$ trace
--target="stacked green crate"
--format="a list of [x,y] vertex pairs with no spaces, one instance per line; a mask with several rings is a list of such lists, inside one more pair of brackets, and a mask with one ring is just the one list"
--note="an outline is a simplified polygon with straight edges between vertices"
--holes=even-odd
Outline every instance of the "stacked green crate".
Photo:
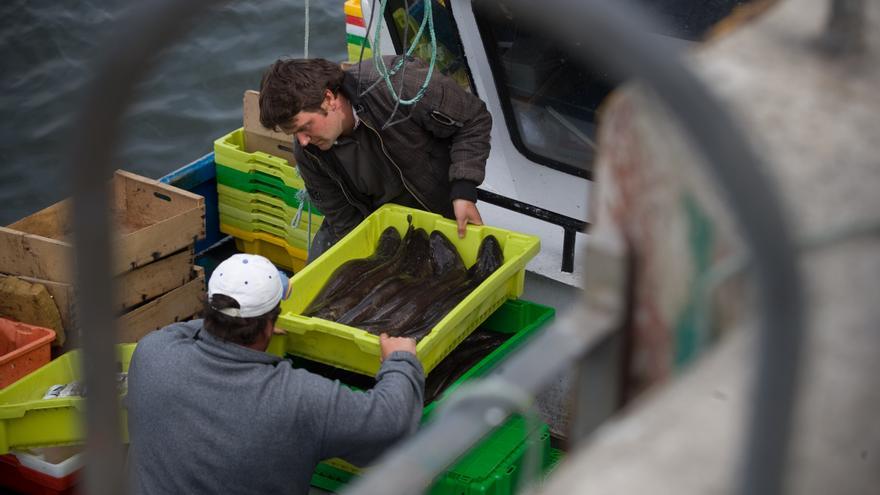
[[242,128],[217,139],[214,143],[220,222],[220,230],[236,238],[237,247],[241,251],[264,255],[278,265],[296,271],[304,266],[309,243],[323,220],[319,211],[312,206],[300,208],[300,192],[304,189],[304,185],[295,168],[285,159],[262,152],[247,152],[245,146],[245,134]]
[[[527,482],[539,480],[554,467],[560,453],[550,447],[550,437],[547,425],[543,423],[536,423],[537,428],[527,432],[525,419],[516,416],[483,439],[479,446],[468,453],[451,468],[437,479],[425,493],[432,495],[505,495],[515,493]],[[312,476],[311,484],[324,490],[337,491],[352,481],[359,473],[334,462],[325,462],[318,465]],[[527,464],[530,459],[538,462]]]
[[[426,492],[432,495],[505,495],[515,493],[528,482],[544,477],[554,469],[562,457],[562,452],[550,447],[549,427],[543,422],[528,423],[523,417],[515,415],[485,437],[451,468],[440,476]],[[431,418],[442,401],[467,382],[486,375],[538,332],[556,314],[552,308],[522,300],[508,300],[481,325],[482,329],[511,335],[505,342],[459,378],[445,390],[440,398],[425,407],[423,414],[423,423]],[[319,464],[313,474],[311,484],[324,490],[337,491],[349,483],[360,474],[360,470],[338,459],[333,459]],[[528,463],[533,460],[537,460],[536,465]]]

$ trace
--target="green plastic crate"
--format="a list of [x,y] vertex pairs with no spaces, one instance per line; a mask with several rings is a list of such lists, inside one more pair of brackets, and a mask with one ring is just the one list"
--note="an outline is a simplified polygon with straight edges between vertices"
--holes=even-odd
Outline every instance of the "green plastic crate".
[[[447,387],[439,397],[423,408],[422,421],[423,425],[429,420],[440,403],[460,386],[466,382],[485,375],[527,341],[556,314],[554,309],[540,304],[519,300],[508,300],[485,321],[479,328],[503,334],[514,334],[502,344]],[[359,473],[360,469],[340,459],[333,459],[321,463],[327,467],[320,472],[328,475],[340,470],[347,474]],[[280,340],[273,340],[269,352],[283,355],[285,346]],[[492,438],[491,434],[473,449],[473,451],[484,448],[484,444]],[[334,479],[340,478],[340,474],[328,477]],[[508,422],[517,421],[516,417],[511,417]],[[519,436],[520,441],[523,437],[522,431]]]
[[263,174],[259,172],[246,173],[227,167],[218,164],[215,168],[217,181],[218,185],[223,185],[249,193],[260,192],[276,197],[280,198],[287,204],[294,207],[298,207],[299,203],[297,198],[300,188],[295,188],[287,186],[279,179],[275,177]]
[[245,173],[258,172],[265,175],[277,178],[285,186],[296,189],[304,188],[303,182],[294,166],[285,159],[261,151],[247,152],[245,146],[245,135],[242,127],[214,141],[215,163]]
[[[538,423],[537,430],[531,431],[527,439],[525,421],[520,417],[514,417],[489,435],[445,473],[441,475],[425,493],[433,495],[464,495],[479,494],[502,495],[515,493],[522,478],[527,449],[538,449],[531,455],[537,455],[541,472],[534,475],[542,475],[554,462],[551,454],[549,429],[546,424]],[[311,485],[330,491],[337,491],[352,481],[358,474],[328,463],[320,463],[314,472],[311,481]]]
[[[78,380],[80,375],[79,358],[79,351],[71,351],[59,357],[0,391],[0,454],[5,454],[12,450],[21,450],[48,446],[81,443],[84,438],[80,414],[85,404],[85,399],[77,397],[58,398],[43,400],[43,396],[52,385],[70,383]],[[123,344],[117,346],[118,355],[121,371],[127,372],[133,350],[137,344]],[[124,408],[120,408],[122,431],[127,442],[127,416]]]
[[282,312],[276,327],[286,330],[290,353],[315,361],[371,376],[378,372],[380,354],[378,337],[363,330],[318,318],[307,317],[300,315],[338,267],[348,260],[370,256],[381,234],[390,225],[403,234],[408,226],[407,218],[412,218],[413,225],[429,232],[437,230],[447,236],[457,249],[467,266],[471,266],[475,261],[481,241],[488,235],[495,235],[502,249],[505,262],[500,267],[445,316],[417,345],[417,355],[427,374],[506,300],[518,298],[523,290],[525,267],[528,262],[539,250],[540,242],[537,237],[493,227],[468,225],[465,239],[458,239],[456,222],[435,214],[387,203],[377,210],[315,261],[292,277],[293,296],[282,304]]

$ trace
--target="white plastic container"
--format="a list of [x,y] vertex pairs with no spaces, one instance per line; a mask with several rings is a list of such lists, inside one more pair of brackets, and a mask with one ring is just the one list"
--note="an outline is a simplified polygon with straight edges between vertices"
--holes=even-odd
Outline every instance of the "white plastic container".
[[84,446],[70,446],[68,447],[52,447],[40,448],[27,451],[16,451],[12,452],[23,466],[51,477],[59,479],[69,475],[81,468],[84,464]]

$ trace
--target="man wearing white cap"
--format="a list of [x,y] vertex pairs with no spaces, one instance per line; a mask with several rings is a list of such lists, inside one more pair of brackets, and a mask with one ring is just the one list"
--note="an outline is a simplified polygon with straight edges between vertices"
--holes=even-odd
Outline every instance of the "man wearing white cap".
[[176,323],[147,335],[139,343],[130,362],[128,383],[129,470],[134,493],[307,493],[312,472],[320,460],[339,456],[361,466],[373,459],[389,446],[417,428],[421,415],[425,378],[411,339],[380,337],[382,361],[374,389],[364,392],[353,391],[339,383],[291,366],[289,362],[264,352],[272,335],[282,300],[290,295],[288,278],[261,255],[236,254],[218,265],[210,278],[203,320]]

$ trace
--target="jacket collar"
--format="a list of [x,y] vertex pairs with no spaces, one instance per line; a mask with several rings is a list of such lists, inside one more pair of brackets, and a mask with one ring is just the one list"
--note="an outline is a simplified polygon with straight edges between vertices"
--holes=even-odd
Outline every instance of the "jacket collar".
[[199,347],[209,354],[219,358],[240,362],[270,364],[274,365],[283,360],[279,357],[226,341],[216,337],[211,334],[202,326],[192,337],[198,341]]
[[358,93],[357,82],[357,77],[350,72],[346,71],[344,74],[343,82],[340,89],[352,105],[354,111],[362,116],[364,112],[363,100]]

